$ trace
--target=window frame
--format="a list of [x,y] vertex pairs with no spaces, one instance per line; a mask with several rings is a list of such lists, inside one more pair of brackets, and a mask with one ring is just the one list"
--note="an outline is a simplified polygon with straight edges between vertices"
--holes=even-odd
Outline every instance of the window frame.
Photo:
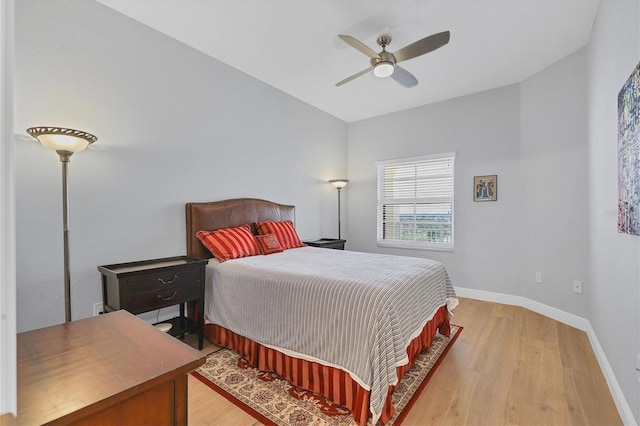
[[[377,203],[377,215],[376,219],[377,231],[377,243],[378,247],[398,248],[438,251],[453,251],[455,238],[454,223],[455,174],[455,152],[450,152],[446,153],[378,161],[376,163]],[[434,242],[409,240],[391,239],[383,239],[384,213],[384,206],[396,204],[434,204],[438,202],[450,203],[451,207],[451,242]],[[451,176],[451,194],[446,196],[420,197],[415,196],[410,198],[398,199],[394,199],[393,202],[384,198],[384,187],[385,181],[383,172],[385,167],[392,165],[408,165],[425,163],[440,160],[451,163],[451,172],[445,175],[439,175],[440,177],[445,176]],[[437,178],[439,176],[433,176],[431,179]],[[414,180],[417,180],[417,176],[414,176]],[[427,199],[431,202],[426,203]]]

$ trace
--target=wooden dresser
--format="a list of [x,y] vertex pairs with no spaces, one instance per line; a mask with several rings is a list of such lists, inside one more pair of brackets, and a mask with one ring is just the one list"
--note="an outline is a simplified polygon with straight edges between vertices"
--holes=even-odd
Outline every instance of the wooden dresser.
[[18,411],[17,423],[28,425],[42,424],[123,425],[127,424],[146,425],[187,425],[187,374],[205,362],[205,356],[200,352],[149,325],[125,310],[119,310],[108,314],[18,334],[17,339]]

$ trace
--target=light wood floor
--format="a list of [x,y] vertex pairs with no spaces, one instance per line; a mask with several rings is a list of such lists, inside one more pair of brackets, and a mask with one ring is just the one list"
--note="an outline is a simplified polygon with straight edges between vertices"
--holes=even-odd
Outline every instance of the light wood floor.
[[[621,425],[622,423],[585,333],[522,308],[468,299],[460,298],[460,303],[452,322],[465,328],[405,419],[404,425]],[[260,425],[256,420],[190,375],[189,380],[189,424],[196,426],[205,425]],[[205,346],[202,353],[209,353],[215,349],[214,345]]]

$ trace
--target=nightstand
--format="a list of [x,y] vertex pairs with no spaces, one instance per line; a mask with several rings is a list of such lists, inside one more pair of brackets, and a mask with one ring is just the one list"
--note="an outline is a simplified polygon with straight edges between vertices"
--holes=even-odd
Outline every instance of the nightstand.
[[346,240],[340,239],[321,238],[321,239],[310,241],[304,241],[305,244],[309,246],[316,247],[333,249],[344,250]]
[[[204,291],[205,269],[208,260],[183,256],[143,261],[109,265],[97,266],[102,275],[103,309],[108,312],[124,309],[134,314],[138,314],[170,306],[179,305],[179,316],[166,321],[172,325],[168,332],[172,336],[184,338],[185,333],[195,331],[199,333],[198,339],[199,349],[203,347],[204,313]],[[185,306],[188,302],[190,317],[185,316]]]

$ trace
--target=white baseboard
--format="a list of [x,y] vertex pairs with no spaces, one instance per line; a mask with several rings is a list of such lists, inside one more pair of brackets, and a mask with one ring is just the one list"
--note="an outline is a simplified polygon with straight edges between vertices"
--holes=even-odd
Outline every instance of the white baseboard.
[[586,331],[587,335],[606,380],[624,425],[631,425],[638,426],[631,409],[626,400],[612,370],[604,352],[590,323]]
[[583,318],[521,296],[516,296],[473,289],[456,287],[455,289],[458,296],[461,297],[498,303],[522,307],[573,327],[586,332],[601,369],[606,380],[622,421],[626,425],[638,425],[613,372],[604,352],[590,323],[587,319]]

